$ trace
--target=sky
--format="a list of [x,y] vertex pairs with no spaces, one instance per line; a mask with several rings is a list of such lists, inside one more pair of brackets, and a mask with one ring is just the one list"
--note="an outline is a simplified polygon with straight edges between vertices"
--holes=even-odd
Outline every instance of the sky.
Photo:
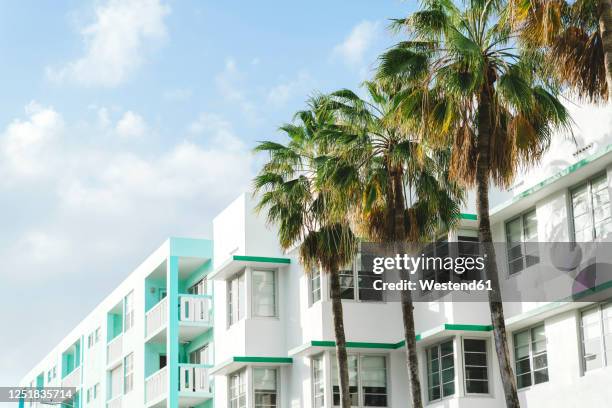
[[0,144],[0,339],[0,386],[14,385],[149,254],[169,236],[211,237],[211,218],[248,187],[262,159],[251,153],[257,140],[280,139],[277,128],[301,108],[309,95],[347,87],[355,89],[371,74],[379,53],[400,39],[387,32],[388,19],[407,15],[416,6],[414,1],[384,0],[289,1],[99,0],[45,2],[22,0],[0,4]]

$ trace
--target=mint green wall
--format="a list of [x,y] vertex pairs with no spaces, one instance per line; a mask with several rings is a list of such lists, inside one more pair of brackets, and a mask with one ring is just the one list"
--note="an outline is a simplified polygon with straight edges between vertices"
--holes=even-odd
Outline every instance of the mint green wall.
[[110,341],[122,333],[123,329],[123,318],[122,314],[109,313],[107,316],[107,341]]
[[144,356],[145,364],[145,379],[160,369],[159,364],[159,356],[166,354],[166,348],[165,344],[158,344],[146,343],[145,346]]
[[145,281],[145,313],[149,311],[153,307],[160,301],[160,289],[166,289],[166,280],[163,278],[159,279],[155,279],[147,278]]
[[212,408],[213,406],[213,401],[212,399],[207,401],[202,404],[196,406],[193,408]]
[[[185,345],[185,353],[188,359],[189,353],[190,353],[200,348],[205,345],[213,342],[213,328],[205,333],[197,337],[193,340]],[[188,360],[183,362],[188,363]],[[213,363],[215,362],[210,362]]]
[[200,280],[205,276],[212,271],[212,262],[213,261],[209,260],[199,268],[192,273],[188,278],[183,280],[179,282],[179,289],[180,293],[187,293],[188,288],[192,286]]

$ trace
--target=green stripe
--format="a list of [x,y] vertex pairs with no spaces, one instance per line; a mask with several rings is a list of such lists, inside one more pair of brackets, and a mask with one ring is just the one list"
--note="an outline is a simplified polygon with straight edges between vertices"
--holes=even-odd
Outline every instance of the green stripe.
[[293,364],[293,358],[289,357],[265,357],[243,356],[234,356],[233,359],[234,362],[251,363],[268,363],[289,364]]
[[288,258],[261,257],[257,256],[250,256],[234,255],[233,258],[234,261],[241,261],[256,262],[273,263],[290,264],[290,259]]
[[477,215],[475,214],[465,213],[461,213],[460,216],[461,219],[468,220],[477,220]]
[[481,332],[485,332],[493,330],[493,326],[491,325],[481,325],[459,324],[445,324],[444,326],[445,330],[455,330],[468,331]]
[[[347,348],[359,348],[382,349],[393,349],[397,348],[395,343],[383,343],[361,342],[349,342],[345,343]],[[311,347],[336,347],[335,341],[311,341]]]

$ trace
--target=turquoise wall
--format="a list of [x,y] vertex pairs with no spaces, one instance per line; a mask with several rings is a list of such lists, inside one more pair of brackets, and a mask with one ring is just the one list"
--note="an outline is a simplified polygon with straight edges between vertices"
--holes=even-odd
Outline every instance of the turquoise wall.
[[153,307],[160,301],[160,289],[166,290],[166,281],[164,278],[158,279],[153,279],[149,278],[145,280],[145,313],[149,311]]

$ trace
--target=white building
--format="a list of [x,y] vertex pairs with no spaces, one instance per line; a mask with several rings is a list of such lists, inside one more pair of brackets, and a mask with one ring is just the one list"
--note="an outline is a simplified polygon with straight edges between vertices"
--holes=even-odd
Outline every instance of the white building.
[[[79,388],[74,407],[126,407],[303,408],[334,407],[336,388],[333,327],[327,277],[305,275],[294,252],[284,253],[279,247],[274,233],[254,211],[249,195],[242,195],[213,220],[213,241],[171,238],[149,257],[41,362],[25,376],[20,386],[72,385]],[[505,304],[510,344],[522,407],[605,407],[612,397],[612,304],[558,302]],[[542,167],[519,179],[513,191],[496,195],[505,202],[492,210],[494,237],[499,242],[549,241],[596,240],[612,228],[609,190],[612,186],[612,138],[604,133],[590,138],[578,137],[579,147],[568,142],[549,154]],[[416,320],[423,398],[428,407],[504,408],[505,404],[493,343],[488,304],[431,302],[416,304]],[[409,405],[401,310],[398,303],[378,301],[377,295],[359,287],[359,272],[355,269],[344,273],[344,319],[350,357],[351,389],[356,407],[404,407]],[[499,266],[501,279],[529,279],[529,255],[517,250],[518,255]],[[476,236],[477,217],[468,210],[462,216],[461,228],[449,234],[449,241]]]

